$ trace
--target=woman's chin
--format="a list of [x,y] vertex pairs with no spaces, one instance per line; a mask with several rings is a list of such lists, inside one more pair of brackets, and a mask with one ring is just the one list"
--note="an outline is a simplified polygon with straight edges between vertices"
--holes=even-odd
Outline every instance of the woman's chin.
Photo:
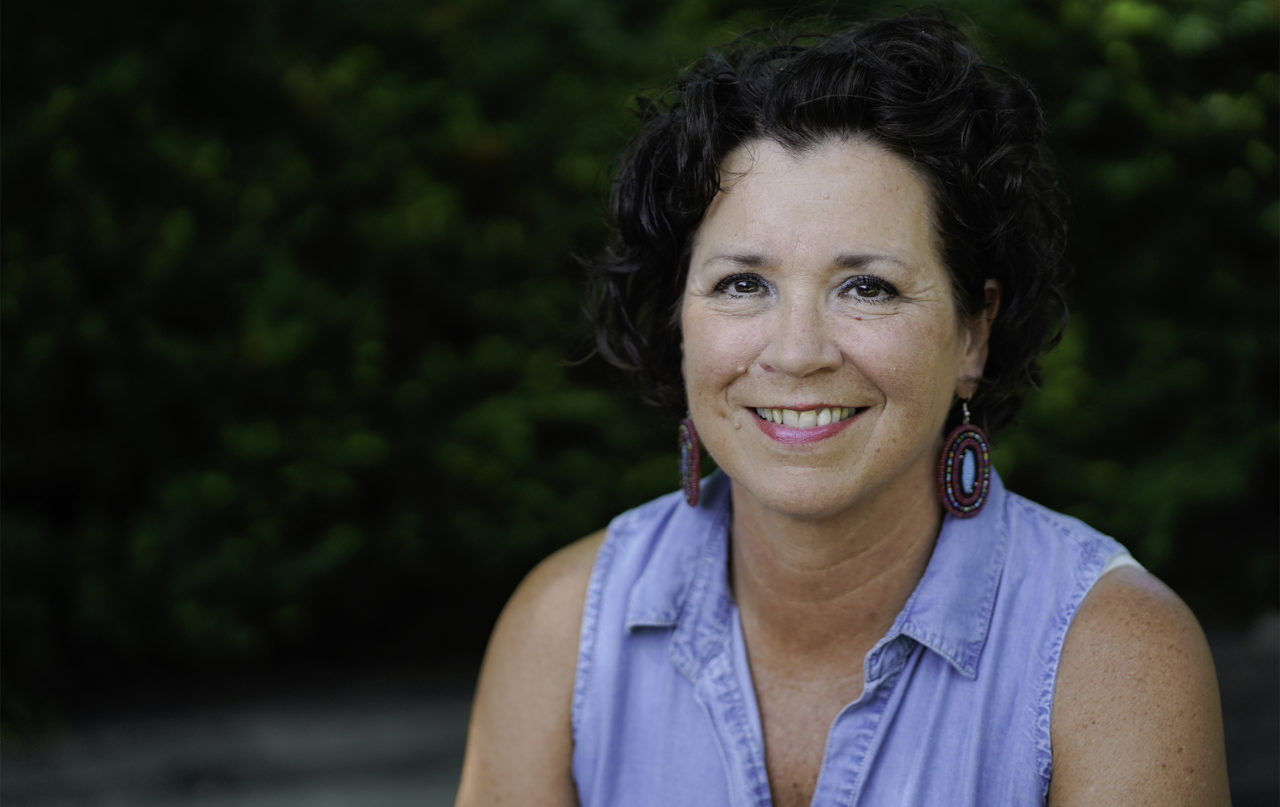
[[[867,500],[866,492],[847,485],[830,485],[829,479],[819,482],[804,478],[807,474],[782,474],[782,479],[773,479],[764,484],[759,480],[749,479],[744,482],[734,478],[733,500],[735,509],[744,512],[752,510],[767,512],[796,521],[818,523],[836,518],[857,508]],[[792,480],[789,476],[800,477]]]

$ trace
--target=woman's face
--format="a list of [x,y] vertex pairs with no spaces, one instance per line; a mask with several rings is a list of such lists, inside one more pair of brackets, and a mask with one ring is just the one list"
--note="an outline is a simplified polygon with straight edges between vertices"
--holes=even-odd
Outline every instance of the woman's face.
[[944,421],[955,396],[969,397],[986,360],[987,317],[962,322],[956,308],[949,275],[939,258],[927,186],[907,162],[876,145],[858,140],[829,140],[806,152],[791,152],[770,140],[755,140],[734,151],[723,164],[724,190],[712,201],[695,236],[681,310],[684,373],[690,412],[704,445],[735,483],[735,495],[747,495],[769,509],[807,519],[823,519],[872,501],[907,506],[937,499],[932,489]]

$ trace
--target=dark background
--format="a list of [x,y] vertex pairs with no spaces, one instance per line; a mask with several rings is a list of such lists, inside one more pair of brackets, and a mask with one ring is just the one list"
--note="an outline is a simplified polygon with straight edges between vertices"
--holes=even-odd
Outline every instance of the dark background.
[[[599,248],[611,159],[635,129],[633,94],[660,88],[709,45],[770,20],[858,19],[881,4],[606,0],[409,2],[48,3],[12,0],[4,8],[0,165],[3,181],[0,377],[3,419],[0,710],[8,737],[46,731],[88,705],[168,680],[250,674],[286,667],[472,662],[508,592],[538,558],[677,483],[673,425],[644,408],[590,353],[579,304],[581,271],[573,256]],[[1242,626],[1277,606],[1277,226],[1277,20],[1273,3],[1218,0],[967,1],[950,4],[995,60],[1027,76],[1042,94],[1064,179],[1073,197],[1074,319],[1018,425],[996,438],[996,463],[1011,488],[1110,532],[1181,593],[1208,626]]]

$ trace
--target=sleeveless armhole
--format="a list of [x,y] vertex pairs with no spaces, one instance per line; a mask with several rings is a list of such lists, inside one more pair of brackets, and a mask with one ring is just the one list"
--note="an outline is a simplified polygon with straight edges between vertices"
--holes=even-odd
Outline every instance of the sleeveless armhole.
[[614,524],[610,524],[606,536],[595,558],[583,610],[571,708],[571,733],[575,769],[578,755],[583,747],[591,748],[594,744],[582,742],[581,733],[584,721],[588,689],[590,685],[591,664],[596,640],[604,586],[612,563],[616,545]]
[[[1065,640],[1075,617],[1091,590],[1104,575],[1112,570],[1128,566],[1143,568],[1122,545],[1108,537],[1097,534],[1105,543],[1095,545],[1093,553],[1087,551],[1079,568],[1075,590],[1066,607],[1060,611],[1055,624],[1047,675],[1037,709],[1037,754],[1041,779],[1042,798],[1047,799],[1053,768],[1053,759],[1051,738],[1053,709],[1058,674]],[[1100,552],[1107,552],[1105,562],[1098,562]]]

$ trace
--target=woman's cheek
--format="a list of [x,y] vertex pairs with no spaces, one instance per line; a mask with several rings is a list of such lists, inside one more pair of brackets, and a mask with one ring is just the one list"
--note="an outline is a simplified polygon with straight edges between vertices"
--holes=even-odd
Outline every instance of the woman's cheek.
[[[754,335],[760,330],[749,326],[745,327],[731,323],[718,325],[700,322],[686,330],[683,367],[686,374],[686,382],[728,378],[745,373],[759,352],[758,338]],[[699,378],[695,379],[689,374],[698,374]]]

